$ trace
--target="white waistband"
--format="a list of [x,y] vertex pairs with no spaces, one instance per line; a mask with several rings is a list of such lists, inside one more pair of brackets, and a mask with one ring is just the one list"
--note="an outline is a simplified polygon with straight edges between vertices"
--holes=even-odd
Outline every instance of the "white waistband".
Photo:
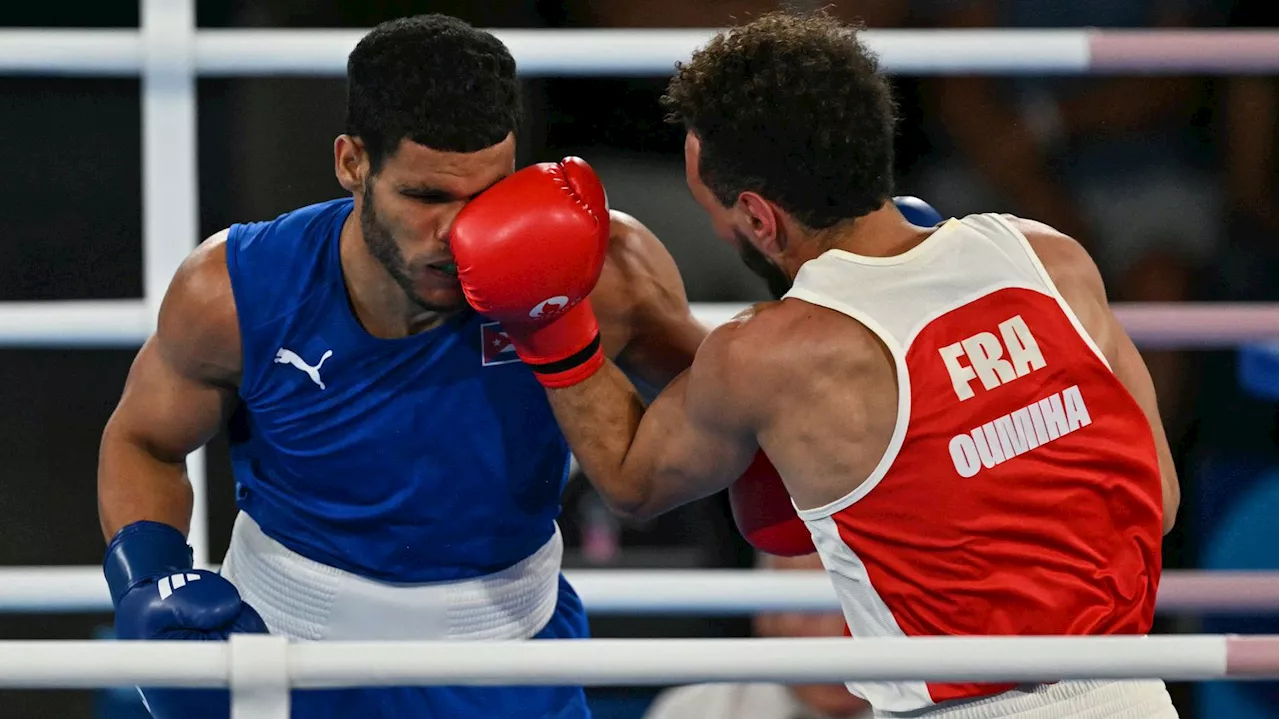
[[1177,719],[1177,714],[1163,682],[1159,680],[1133,681],[1064,681],[1051,684],[1030,685],[981,699],[948,703],[915,712],[875,712],[876,718],[970,719]]
[[506,640],[531,638],[549,622],[557,604],[563,544],[558,525],[551,539],[530,556],[505,570],[474,579],[422,584],[386,584],[305,558],[267,536],[252,518],[241,511],[235,522],[229,549],[220,572],[236,586],[245,601],[257,610],[272,633],[300,640]]

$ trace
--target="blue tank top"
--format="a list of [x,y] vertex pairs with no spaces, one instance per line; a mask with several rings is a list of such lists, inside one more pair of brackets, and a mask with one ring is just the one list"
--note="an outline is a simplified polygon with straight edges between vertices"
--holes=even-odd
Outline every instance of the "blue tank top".
[[358,574],[386,581],[413,582],[463,579],[504,569],[531,554],[552,536],[568,471],[569,452],[542,389],[493,324],[470,310],[429,331],[395,340],[375,338],[360,325],[349,304],[340,263],[339,234],[354,202],[342,199],[301,208],[268,222],[232,225],[227,238],[227,261],[240,324],[243,366],[239,405],[228,428],[238,507],[259,523],[265,533],[302,556]]

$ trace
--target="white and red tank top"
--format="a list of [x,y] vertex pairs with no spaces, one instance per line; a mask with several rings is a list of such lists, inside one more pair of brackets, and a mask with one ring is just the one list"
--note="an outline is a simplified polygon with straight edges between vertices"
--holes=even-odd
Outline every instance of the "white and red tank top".
[[[899,387],[897,420],[888,448],[871,475],[852,493],[824,507],[801,511],[839,597],[852,636],[1146,634],[1150,629],[1161,566],[1162,486],[1153,437],[1147,419],[1063,299],[1023,235],[998,214],[951,219],[917,247],[894,257],[865,257],[834,249],[803,266],[788,296],[849,315],[875,333],[893,355]],[[912,711],[944,701],[1002,692],[1013,685],[916,682],[851,682],[848,687],[883,711]]]

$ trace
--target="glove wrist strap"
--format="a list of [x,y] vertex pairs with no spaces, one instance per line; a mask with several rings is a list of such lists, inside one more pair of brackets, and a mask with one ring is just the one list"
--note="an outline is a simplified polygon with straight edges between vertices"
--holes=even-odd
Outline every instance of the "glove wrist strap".
[[150,521],[138,521],[123,528],[111,539],[102,565],[113,603],[117,604],[126,592],[137,583],[151,577],[170,574],[192,568],[193,564],[192,551],[182,533],[171,525]]
[[603,366],[604,360],[600,337],[597,332],[588,345],[566,358],[541,364],[527,363],[540,383],[549,388],[563,388],[579,383],[591,376]]

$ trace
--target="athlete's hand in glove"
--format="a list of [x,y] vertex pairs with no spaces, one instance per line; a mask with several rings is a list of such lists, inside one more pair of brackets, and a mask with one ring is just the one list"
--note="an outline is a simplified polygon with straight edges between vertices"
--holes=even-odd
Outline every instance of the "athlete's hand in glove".
[[933,227],[943,222],[941,215],[930,205],[917,197],[909,196],[894,196],[893,201],[898,210],[908,222],[919,227]]
[[809,528],[797,514],[789,494],[780,477],[763,450],[759,450],[751,465],[729,489],[731,508],[736,526],[753,547],[764,553],[780,556],[798,556],[812,553],[816,551]]
[[[162,523],[143,521],[131,524],[120,530],[109,544],[104,562],[104,571],[115,609],[116,638],[124,640],[224,640],[233,632],[266,633],[267,628],[258,613],[243,601],[235,586],[214,572],[193,569],[191,551],[183,536],[176,528]],[[158,719],[178,718],[225,717],[230,713],[226,690],[143,689],[143,694],[152,715]]]
[[600,344],[598,324],[586,298],[600,277],[609,238],[609,214],[604,188],[587,162],[570,156],[558,163],[542,163],[522,169],[486,190],[464,207],[452,225],[450,242],[463,292],[473,309],[501,323],[521,359],[532,368],[541,383],[549,387],[565,387],[583,381],[602,366],[604,359]]

